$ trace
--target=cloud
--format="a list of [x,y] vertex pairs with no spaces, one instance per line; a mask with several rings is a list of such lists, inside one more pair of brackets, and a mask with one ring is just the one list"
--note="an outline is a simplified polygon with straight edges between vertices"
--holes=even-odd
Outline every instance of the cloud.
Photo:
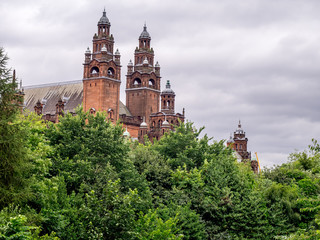
[[320,104],[319,99],[320,77],[320,39],[318,11],[320,2],[315,0],[306,1],[292,0],[271,1],[265,0],[248,0],[244,1],[228,0],[223,1],[211,0],[187,0],[182,2],[165,0],[142,0],[132,1],[124,0],[104,2],[97,0],[64,1],[58,0],[53,2],[34,0],[28,1],[13,0],[0,2],[1,23],[0,28],[0,42],[5,48],[11,58],[10,65],[17,69],[18,76],[27,85],[82,79],[84,52],[87,46],[92,47],[92,37],[97,29],[96,25],[105,6],[111,25],[111,31],[115,38],[115,47],[121,51],[122,76],[121,100],[125,103],[125,83],[126,65],[133,56],[145,20],[152,38],[151,44],[155,51],[155,59],[161,64],[162,84],[164,88],[165,80],[170,79],[172,87],[176,93],[176,110],[180,113],[185,106],[187,118],[194,122],[197,127],[206,126],[205,132],[217,140],[227,139],[237,126],[240,118],[249,139],[249,150],[258,152],[262,165],[270,166],[287,160],[287,155],[296,149],[301,150],[305,149],[313,137],[317,138],[320,133]]

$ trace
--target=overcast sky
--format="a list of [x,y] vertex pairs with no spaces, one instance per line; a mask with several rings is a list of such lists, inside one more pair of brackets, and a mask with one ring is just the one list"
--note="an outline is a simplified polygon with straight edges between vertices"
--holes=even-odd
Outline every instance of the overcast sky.
[[92,50],[92,38],[97,29],[97,23],[105,6],[115,40],[115,47],[121,52],[122,74],[122,84],[121,99],[125,103],[125,77],[127,64],[132,57],[145,21],[152,39],[151,44],[155,52],[155,60],[160,62],[163,88],[166,80],[170,79],[172,88],[176,93],[176,111],[180,113],[185,106],[187,119],[195,123],[197,127],[206,126],[205,132],[216,140],[227,139],[236,128],[239,118],[249,140],[247,149],[258,154],[261,165],[270,166],[286,162],[290,152],[305,150],[313,137],[319,139],[320,131],[320,14],[320,0],[314,0],[186,0],[182,1],[162,0],[67,0],[43,1],[37,0],[0,0],[0,46],[4,47],[10,58],[9,65],[16,69],[18,78],[22,79],[25,86],[38,84],[77,80],[81,80],[83,72],[84,52],[88,45]]

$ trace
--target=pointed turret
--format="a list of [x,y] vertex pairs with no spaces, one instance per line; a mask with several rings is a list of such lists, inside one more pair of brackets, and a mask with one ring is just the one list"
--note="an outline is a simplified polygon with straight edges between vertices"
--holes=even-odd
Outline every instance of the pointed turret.
[[[150,39],[151,41],[151,37],[147,30],[147,27],[145,22],[142,33],[140,35],[139,40]],[[150,48],[150,45],[149,46]]]
[[153,50],[150,46],[151,39],[150,35],[147,30],[146,24],[145,24],[142,32],[139,37],[139,47],[136,48],[134,54],[134,61],[132,64],[131,60],[128,65],[127,75],[126,94],[126,105],[133,116],[141,117],[144,116],[146,117],[146,122],[149,123],[149,118],[150,114],[159,111],[160,91],[160,66],[158,65],[154,66],[154,54]]
[[107,19],[105,8],[104,9],[103,14],[99,21],[98,22],[98,26],[101,25],[109,25],[110,26],[111,25],[108,18]]
[[227,142],[227,146],[231,146],[241,157],[243,162],[251,159],[251,153],[247,151],[247,145],[248,139],[246,138],[246,134],[243,130],[242,127],[241,122],[239,119],[238,127],[235,131],[232,139],[231,135],[230,138]]
[[143,117],[143,121],[140,125],[139,133],[138,134],[138,138],[140,143],[144,143],[144,136],[148,134],[148,126],[146,122],[145,121],[145,117]]
[[[121,74],[120,53],[118,50],[114,53],[114,39],[110,31],[111,24],[108,18],[107,19],[105,8],[97,24],[98,28],[98,33],[94,34],[93,41],[92,54],[89,47],[85,53],[85,57],[83,81],[83,103],[84,111],[90,111],[90,109],[96,109],[96,111],[107,111],[114,121],[117,121],[119,117],[119,110]],[[109,111],[110,108],[113,111]]]
[[172,114],[174,114],[175,110],[175,94],[173,90],[171,88],[170,82],[171,81],[167,80],[166,87],[166,89],[162,91],[161,96],[161,111],[165,113]]

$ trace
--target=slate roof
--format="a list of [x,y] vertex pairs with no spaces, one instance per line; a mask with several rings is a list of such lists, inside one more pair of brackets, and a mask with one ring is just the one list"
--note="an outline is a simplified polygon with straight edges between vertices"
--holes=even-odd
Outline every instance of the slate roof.
[[[56,105],[61,98],[65,102],[64,111],[74,113],[76,107],[82,104],[83,96],[83,84],[81,79],[76,81],[61,82],[49,84],[45,84],[29,86],[25,86],[24,89],[25,96],[24,97],[24,102],[26,109],[32,112],[34,111],[34,108],[38,100],[44,104],[42,112],[44,114],[49,114],[54,115],[56,112]],[[125,114],[128,116],[132,116],[130,112],[124,104],[120,100],[119,109],[119,115]]]
[[100,19],[98,23],[99,24],[110,24],[109,20],[106,15],[106,11],[104,9],[103,14],[103,15]]
[[150,35],[147,31],[147,28],[146,23],[143,28],[143,30],[141,34],[140,35],[139,39],[144,38],[146,38],[151,39]]

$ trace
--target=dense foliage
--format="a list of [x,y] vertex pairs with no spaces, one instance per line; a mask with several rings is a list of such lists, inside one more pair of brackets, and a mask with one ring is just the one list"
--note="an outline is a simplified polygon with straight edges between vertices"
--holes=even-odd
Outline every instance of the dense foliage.
[[76,117],[66,113],[57,125],[43,122],[40,117],[30,113],[22,115],[15,101],[15,89],[12,85],[12,77],[5,64],[6,57],[1,49],[0,55],[4,61],[0,68],[0,94],[0,135],[0,239],[254,239],[319,239],[320,210],[320,148],[318,142],[314,139],[307,151],[290,154],[290,162],[270,169],[266,169],[259,175],[254,174],[248,165],[236,161],[230,148],[226,148],[223,141],[216,142],[206,136],[200,137],[201,130],[196,130],[191,122],[181,123],[179,127],[152,144],[148,141],[143,145],[122,136],[123,130],[122,125],[110,123],[102,112],[92,115],[84,112],[79,107]]

